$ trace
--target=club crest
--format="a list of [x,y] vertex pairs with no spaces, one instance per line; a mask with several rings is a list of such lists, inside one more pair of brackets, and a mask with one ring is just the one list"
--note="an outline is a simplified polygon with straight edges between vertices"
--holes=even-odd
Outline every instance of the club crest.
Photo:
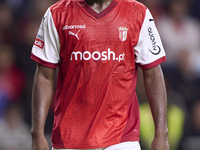
[[120,41],[125,41],[127,38],[127,34],[128,28],[126,27],[118,27],[119,31],[119,37]]

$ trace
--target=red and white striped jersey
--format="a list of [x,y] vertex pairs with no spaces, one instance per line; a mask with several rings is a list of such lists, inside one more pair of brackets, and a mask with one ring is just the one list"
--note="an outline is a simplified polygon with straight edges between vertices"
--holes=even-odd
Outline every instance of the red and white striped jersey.
[[106,9],[99,13],[97,13],[88,6],[84,0],[61,0],[49,8],[42,19],[41,25],[32,50],[31,58],[37,62],[47,67],[54,68],[59,67],[55,107],[55,114],[52,138],[54,148],[63,148],[86,149],[105,147],[122,142],[131,141],[139,141],[139,108],[136,94],[137,66],[146,69],[152,68],[166,60],[165,53],[152,17],[149,11],[145,6],[138,2],[133,0],[114,0]]

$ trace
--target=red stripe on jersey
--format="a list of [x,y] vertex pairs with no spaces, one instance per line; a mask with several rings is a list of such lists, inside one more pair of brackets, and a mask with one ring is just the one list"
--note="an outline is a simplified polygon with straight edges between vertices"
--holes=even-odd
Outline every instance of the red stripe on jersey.
[[133,92],[132,96],[130,98],[128,105],[127,114],[128,116],[126,126],[121,137],[121,139],[120,144],[121,142],[134,141],[139,141],[140,127],[140,121],[139,106],[135,89],[136,85],[137,75],[137,71],[135,71],[133,78],[133,85],[132,83]]
[[36,37],[34,44],[36,46],[42,49],[43,49],[44,45],[44,42],[41,40],[37,38]]
[[150,69],[166,61],[166,57],[164,57],[166,56],[162,57],[159,59],[149,64],[145,65],[138,65],[143,69]]
[[47,62],[39,58],[33,54],[31,54],[31,59],[32,59],[42,65],[46,67],[54,69],[58,67],[58,64],[55,64]]

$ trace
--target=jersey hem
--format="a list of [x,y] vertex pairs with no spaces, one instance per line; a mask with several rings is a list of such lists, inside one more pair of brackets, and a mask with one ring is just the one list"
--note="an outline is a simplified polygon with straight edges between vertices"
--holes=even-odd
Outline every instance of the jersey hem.
[[134,138],[126,137],[128,138],[124,137],[125,138],[121,139],[120,143],[127,142],[131,142],[129,141],[134,142],[139,142],[140,141],[139,137],[132,137]]
[[[69,146],[65,147],[63,146],[53,145],[52,147],[56,149],[93,149],[102,148],[106,148],[102,146],[98,147],[100,146],[88,146],[90,147],[84,146]],[[108,147],[107,145],[106,147]]]
[[43,60],[36,56],[32,53],[31,55],[31,59],[44,66],[50,68],[54,69],[58,67],[58,64],[55,64],[47,62]]
[[145,69],[150,69],[166,61],[166,56],[162,57],[159,59],[149,64],[145,65],[139,65],[141,68],[147,70]]
[[65,147],[66,146],[61,145],[63,146],[55,144],[54,143],[52,147],[56,149],[92,149],[103,148],[108,147],[113,145],[118,144],[125,142],[139,142],[139,140],[140,142],[139,137],[136,137],[131,139],[129,138],[130,139],[126,138],[128,139],[125,138],[118,143],[114,143],[107,145],[103,145],[89,146],[85,145],[75,146],[69,146],[69,145]]
[[112,144],[104,145],[98,145],[92,146],[84,145],[75,146],[73,145],[74,146],[67,145],[69,146],[59,145],[53,144],[53,146],[51,147],[58,149],[90,149],[103,148],[116,144],[120,144],[118,143],[110,143]]

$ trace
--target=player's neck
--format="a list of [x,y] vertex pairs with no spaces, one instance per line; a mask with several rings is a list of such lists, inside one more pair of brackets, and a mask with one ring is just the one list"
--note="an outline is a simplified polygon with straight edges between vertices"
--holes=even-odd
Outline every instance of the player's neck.
[[110,5],[113,0],[85,0],[85,1],[95,12],[99,13],[105,9]]

